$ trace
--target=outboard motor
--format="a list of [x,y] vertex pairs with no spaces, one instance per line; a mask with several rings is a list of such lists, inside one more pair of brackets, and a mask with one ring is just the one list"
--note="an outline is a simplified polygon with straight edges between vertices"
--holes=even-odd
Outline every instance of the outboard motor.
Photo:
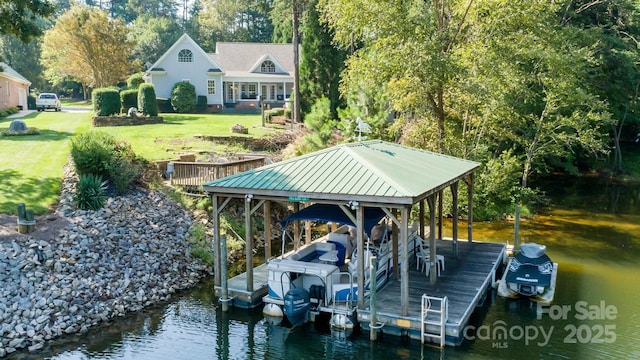
[[301,288],[294,288],[287,292],[284,298],[284,313],[290,323],[294,326],[300,325],[304,323],[308,320],[311,306],[309,291]]

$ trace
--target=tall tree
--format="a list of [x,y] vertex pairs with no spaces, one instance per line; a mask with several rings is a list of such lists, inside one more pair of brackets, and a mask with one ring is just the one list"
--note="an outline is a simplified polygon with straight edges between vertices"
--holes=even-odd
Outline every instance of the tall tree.
[[42,75],[43,68],[39,61],[40,55],[40,43],[36,38],[28,42],[24,42],[12,35],[4,35],[0,37],[0,55],[4,62],[26,78],[32,83],[31,89],[43,89],[47,86],[46,81]]
[[145,65],[157,61],[182,34],[182,30],[179,24],[173,20],[165,17],[153,17],[145,15],[137,18],[130,30],[129,37],[136,43],[132,54],[135,59],[139,60],[141,64]]
[[364,82],[374,87],[384,87],[388,90],[393,109],[398,110],[408,120],[426,117],[435,124],[434,140],[435,150],[444,152],[445,127],[447,100],[445,96],[458,69],[455,59],[456,51],[468,39],[462,34],[467,28],[467,14],[474,1],[439,1],[427,2],[416,0],[321,0],[320,5],[324,14],[323,19],[335,30],[335,39],[343,46],[348,47],[358,41],[364,45],[349,58],[344,80],[346,85]]
[[50,1],[44,0],[4,0],[0,2],[0,34],[9,34],[14,35],[23,41],[27,41],[36,36],[41,35],[42,31],[37,22],[39,17],[47,17],[53,14],[55,10],[54,6]]
[[211,38],[209,42],[214,43],[217,41],[236,41],[267,42],[272,38],[273,29],[269,15],[272,5],[270,0],[202,0],[200,4],[201,8],[199,15],[199,24],[203,31],[211,33]]
[[104,87],[114,85],[128,76],[134,64],[129,61],[134,44],[127,37],[127,28],[122,20],[109,18],[107,13],[101,10],[84,5],[76,5],[63,15],[59,17],[54,27],[45,32],[42,49],[42,63],[46,68],[46,74],[49,79],[59,81],[69,76],[79,81],[90,88]]
[[307,114],[316,100],[326,97],[330,103],[330,116],[334,119],[338,118],[337,109],[342,104],[339,90],[340,74],[343,69],[347,51],[337,48],[333,43],[333,37],[332,33],[326,24],[320,24],[319,13],[314,6],[310,6],[303,28],[302,53],[302,60],[300,66],[300,84],[301,110]]
[[640,104],[638,100],[640,84],[640,17],[638,3],[628,0],[618,0],[614,1],[574,1],[567,4],[561,21],[564,26],[580,29],[584,34],[580,42],[594,47],[595,57],[586,76],[588,88],[609,104],[608,108],[614,120],[611,124],[614,160],[613,169],[618,172],[622,171],[622,156],[621,141],[633,139],[640,130]]

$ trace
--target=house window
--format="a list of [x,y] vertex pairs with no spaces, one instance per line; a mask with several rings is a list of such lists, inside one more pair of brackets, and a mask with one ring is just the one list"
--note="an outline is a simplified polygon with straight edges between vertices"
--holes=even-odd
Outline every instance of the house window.
[[183,49],[179,51],[178,56],[178,62],[193,62],[193,54],[191,50],[187,49]]
[[262,63],[261,68],[261,72],[266,73],[275,73],[276,69],[275,70],[275,65],[272,61],[268,60],[266,60]]
[[213,80],[209,79],[208,81],[207,79],[207,91],[209,95],[215,95],[216,91],[216,85],[215,80]]
[[257,84],[253,83],[254,84],[248,84],[248,90],[249,98],[252,99],[256,99],[257,97]]

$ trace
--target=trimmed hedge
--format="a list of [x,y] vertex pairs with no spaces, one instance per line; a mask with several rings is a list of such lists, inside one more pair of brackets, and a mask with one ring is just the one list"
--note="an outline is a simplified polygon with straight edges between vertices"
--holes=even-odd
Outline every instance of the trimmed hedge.
[[93,90],[92,95],[92,99],[94,112],[99,116],[108,116],[119,113],[121,108],[120,97],[118,91],[114,89],[108,88],[101,88]]
[[130,89],[138,89],[141,84],[145,83],[145,81],[143,78],[143,73],[135,73],[137,74],[132,74],[127,80],[127,87]]
[[187,113],[191,112],[195,108],[196,102],[196,95],[195,86],[189,82],[183,81],[175,84],[172,90],[171,95],[171,103],[174,110],[179,113]]
[[272,118],[272,117],[279,116],[283,116],[289,119],[291,119],[291,110],[287,108],[288,109],[282,108],[276,108],[269,110],[265,110],[264,113],[266,122],[271,122]]
[[154,116],[158,116],[158,103],[156,99],[156,95],[154,85],[150,83],[144,83],[139,86],[138,91],[138,110],[142,112],[145,115]]
[[205,113],[207,109],[207,97],[208,96],[201,95],[197,96],[196,111],[199,113]]
[[131,89],[129,90],[124,90],[120,92],[121,106],[121,113],[126,114],[131,107],[137,108],[138,98],[138,89]]

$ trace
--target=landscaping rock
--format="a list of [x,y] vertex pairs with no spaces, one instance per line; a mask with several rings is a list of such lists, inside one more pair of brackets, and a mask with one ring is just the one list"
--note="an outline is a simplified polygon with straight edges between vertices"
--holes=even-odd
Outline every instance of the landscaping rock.
[[106,200],[104,209],[96,211],[77,210],[72,204],[75,176],[68,166],[64,176],[60,202],[56,214],[67,219],[69,224],[53,239],[46,241],[23,235],[11,241],[0,242],[0,329],[0,358],[24,347],[33,352],[43,348],[45,340],[50,340],[62,335],[88,331],[89,327],[170,298],[172,293],[194,285],[211,270],[189,255],[190,246],[187,240],[188,229],[194,221],[191,213],[157,191],[145,190]]

